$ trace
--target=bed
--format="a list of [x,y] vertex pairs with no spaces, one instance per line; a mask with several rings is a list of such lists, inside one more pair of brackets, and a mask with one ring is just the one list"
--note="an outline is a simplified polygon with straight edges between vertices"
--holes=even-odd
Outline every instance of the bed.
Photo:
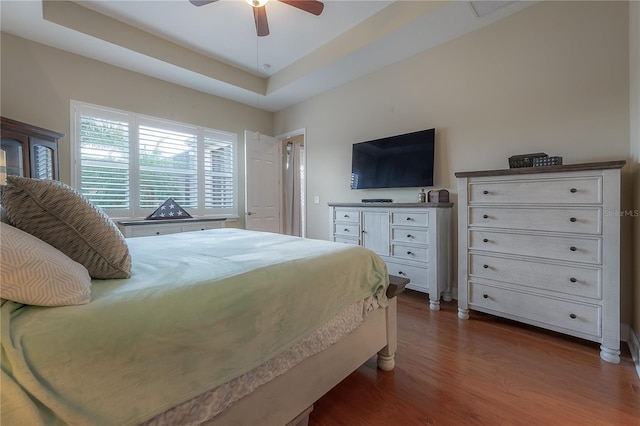
[[[227,228],[126,240],[131,266],[129,278],[92,279],[90,300],[70,306],[35,306],[4,299],[0,308],[2,356],[2,424],[140,424],[283,425],[304,424],[314,402],[375,354],[382,370],[393,370],[396,345],[396,298],[387,298],[389,280],[384,262],[365,248],[274,234]],[[28,228],[17,214],[8,207],[9,222]]]

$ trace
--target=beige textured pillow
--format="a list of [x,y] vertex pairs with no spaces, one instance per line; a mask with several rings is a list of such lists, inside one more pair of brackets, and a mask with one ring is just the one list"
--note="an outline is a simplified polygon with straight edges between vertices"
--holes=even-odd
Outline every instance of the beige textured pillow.
[[31,235],[7,224],[0,222],[0,298],[26,304],[44,306],[59,306],[83,304],[89,303],[91,299],[91,279],[85,267],[69,258],[60,251]]
[[11,224],[55,247],[72,259],[86,267],[91,277],[104,279],[129,278],[131,270],[131,260],[128,247],[122,234],[110,218],[99,208],[88,201],[72,188],[58,181],[33,179],[16,176],[9,176],[7,185],[4,189],[2,203],[5,208]]

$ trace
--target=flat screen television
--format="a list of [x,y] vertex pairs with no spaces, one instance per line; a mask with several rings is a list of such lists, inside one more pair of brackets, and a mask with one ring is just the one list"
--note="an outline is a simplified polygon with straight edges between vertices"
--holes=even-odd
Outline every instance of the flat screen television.
[[434,176],[434,160],[435,128],[363,142],[353,144],[352,157],[351,189],[422,187],[433,186]]

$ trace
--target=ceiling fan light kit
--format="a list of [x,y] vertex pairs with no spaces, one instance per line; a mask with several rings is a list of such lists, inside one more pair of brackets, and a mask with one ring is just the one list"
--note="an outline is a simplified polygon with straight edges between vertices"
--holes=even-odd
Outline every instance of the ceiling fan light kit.
[[245,0],[253,7],[262,7],[266,5],[266,3],[270,0]]
[[[265,6],[269,0],[245,0],[253,7],[254,17],[257,35],[261,37],[269,34],[269,30]],[[314,0],[276,0],[317,16],[321,14],[324,8],[324,4],[320,1]],[[201,6],[218,1],[219,0],[189,0],[194,6]]]

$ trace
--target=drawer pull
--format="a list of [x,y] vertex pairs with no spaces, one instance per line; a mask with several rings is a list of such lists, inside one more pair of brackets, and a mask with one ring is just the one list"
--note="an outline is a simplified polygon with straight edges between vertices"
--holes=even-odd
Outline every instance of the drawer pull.
[[346,228],[345,227],[344,232],[349,232],[349,230],[350,229]]
[[488,299],[489,297],[489,295],[487,294],[483,294],[483,298]]
[[572,193],[577,193],[578,189],[577,191],[577,188],[571,188],[570,191]]
[[570,282],[574,283],[577,282],[577,279],[573,277],[571,277],[570,280]]
[[412,235],[411,234],[407,234],[406,238],[412,238]]
[[204,228],[199,229],[202,231],[203,231],[206,229]]
[[488,243],[490,241],[488,239],[484,238],[483,241],[484,243]]
[[570,250],[575,252],[577,249],[575,246],[571,246],[570,249]]
[[349,218],[349,215],[345,214],[344,217],[345,218]]
[[572,313],[569,315],[571,319],[575,319],[577,318],[576,314]]
[[407,255],[411,255],[414,254],[410,251],[407,251],[406,253]]
[[160,235],[160,231],[156,231],[156,235]]
[[484,195],[488,195],[489,193],[489,191],[488,190],[484,190],[483,193]]
[[488,269],[489,267],[489,265],[485,264],[483,266],[484,269]]
[[570,222],[576,222],[577,220],[577,218],[573,217],[571,217],[570,220]]
[[489,217],[489,216],[485,214],[484,216],[483,214],[483,218],[485,219],[488,219]]
[[398,271],[398,275],[407,275],[402,271]]
[[406,221],[410,221],[413,219],[411,217],[407,217],[406,220]]

